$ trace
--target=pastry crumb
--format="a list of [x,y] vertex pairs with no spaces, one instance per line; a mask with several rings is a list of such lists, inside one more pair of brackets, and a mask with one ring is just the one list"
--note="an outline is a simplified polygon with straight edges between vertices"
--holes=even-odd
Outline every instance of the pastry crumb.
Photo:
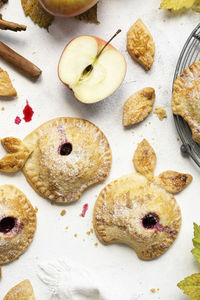
[[3,107],[2,106],[1,111],[4,111],[5,109],[5,107]]
[[67,225],[66,227],[65,227],[67,231],[69,228]]
[[39,212],[38,211],[38,207],[36,205],[35,209],[35,213]]
[[156,290],[157,289],[153,288],[149,290],[153,293],[157,292],[156,291]]
[[89,235],[93,233],[93,228],[92,228],[87,232],[85,233],[88,235]]
[[93,245],[96,247],[98,247],[98,242],[97,242]]
[[177,138],[176,138],[178,142],[180,139],[178,136]]
[[60,213],[61,216],[64,216],[66,214],[66,210],[64,208]]
[[2,277],[2,269],[0,265],[0,280]]
[[157,292],[158,291],[161,289],[157,288]]
[[75,232],[74,237],[76,238],[78,236]]
[[156,107],[154,111],[154,115],[155,113],[158,117],[161,122],[164,118],[167,118],[167,114],[165,109],[162,107]]

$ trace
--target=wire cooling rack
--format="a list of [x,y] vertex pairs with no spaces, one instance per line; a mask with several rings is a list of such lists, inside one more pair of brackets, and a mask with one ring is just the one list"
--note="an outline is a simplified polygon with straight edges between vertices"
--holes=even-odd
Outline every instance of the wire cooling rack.
[[[179,57],[176,68],[173,81],[173,85],[176,79],[184,70],[186,68],[196,61],[200,61],[200,23],[192,32],[186,42]],[[174,119],[176,127],[182,142],[181,151],[183,155],[189,156],[194,160],[196,164],[200,167],[200,145],[193,141],[191,131],[188,125],[181,116],[174,115]]]

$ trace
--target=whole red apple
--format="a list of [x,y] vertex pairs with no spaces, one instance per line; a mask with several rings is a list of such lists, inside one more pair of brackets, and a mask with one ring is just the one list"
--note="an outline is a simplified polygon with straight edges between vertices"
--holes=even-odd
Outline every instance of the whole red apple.
[[98,0],[40,0],[40,2],[45,9],[46,10],[53,15],[65,17],[71,17],[76,16],[88,10],[98,2]]

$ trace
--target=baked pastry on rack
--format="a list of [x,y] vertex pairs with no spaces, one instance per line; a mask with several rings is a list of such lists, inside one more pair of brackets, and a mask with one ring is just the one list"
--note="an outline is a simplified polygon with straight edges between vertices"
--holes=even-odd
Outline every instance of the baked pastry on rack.
[[146,71],[150,70],[152,66],[154,61],[155,49],[155,45],[151,34],[146,26],[141,19],[138,19],[131,27],[128,32],[127,35],[127,49],[132,58],[138,62]]
[[35,300],[34,292],[30,281],[28,280],[24,280],[15,286],[10,290],[9,291],[3,299],[4,300]]
[[200,62],[195,62],[190,66],[183,71],[177,78],[174,83],[173,89],[172,104],[172,110],[175,115],[180,115],[189,125],[192,132],[192,137],[195,142],[200,143]]
[[16,259],[25,252],[31,243],[33,239],[35,233],[36,227],[36,213],[34,209],[29,201],[23,193],[15,187],[11,185],[4,185],[0,187],[0,265],[11,262]]
[[[43,124],[26,137],[23,142],[18,140],[20,147],[17,152],[11,153],[0,160],[0,171],[7,172],[12,171],[14,172],[22,168],[22,170],[27,180],[35,190],[42,196],[54,202],[67,203],[73,202],[79,199],[83,191],[92,184],[103,181],[106,179],[110,171],[112,160],[111,150],[107,139],[101,130],[93,124],[88,121],[81,119],[61,117],[47,122]],[[13,138],[7,138],[2,140],[4,147],[6,139],[6,149],[12,148]],[[10,141],[11,146],[8,146]]]
[[192,180],[192,176],[188,174],[184,174],[172,171],[163,172],[161,176],[154,176],[154,170],[156,162],[156,155],[153,149],[145,139],[139,145],[135,153],[133,160],[135,167],[138,172],[126,175],[108,184],[101,192],[95,204],[93,215],[93,223],[96,234],[100,241],[105,244],[114,243],[120,243],[127,244],[135,250],[139,258],[146,260],[155,258],[163,254],[172,244],[176,238],[180,230],[181,222],[181,212],[178,204],[172,194],[179,192],[185,188]]

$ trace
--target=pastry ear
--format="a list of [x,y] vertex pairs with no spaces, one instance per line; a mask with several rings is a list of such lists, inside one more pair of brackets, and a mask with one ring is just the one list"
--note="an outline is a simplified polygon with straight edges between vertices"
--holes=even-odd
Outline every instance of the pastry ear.
[[154,178],[154,182],[158,185],[163,188],[167,191],[173,194],[175,194],[181,192],[192,180],[192,176],[188,174],[181,173],[169,170],[162,173],[158,176]]
[[156,155],[153,148],[151,146],[146,139],[143,139],[143,140],[138,146],[136,150],[133,158],[133,162],[136,169],[139,173],[145,176],[149,179],[152,179],[154,176],[154,170],[156,163]]
[[5,155],[0,161],[0,172],[5,172],[10,173],[15,172],[19,170],[23,167],[25,163],[32,151],[20,140],[16,138],[12,137],[8,137],[1,140],[2,145],[10,154]]

